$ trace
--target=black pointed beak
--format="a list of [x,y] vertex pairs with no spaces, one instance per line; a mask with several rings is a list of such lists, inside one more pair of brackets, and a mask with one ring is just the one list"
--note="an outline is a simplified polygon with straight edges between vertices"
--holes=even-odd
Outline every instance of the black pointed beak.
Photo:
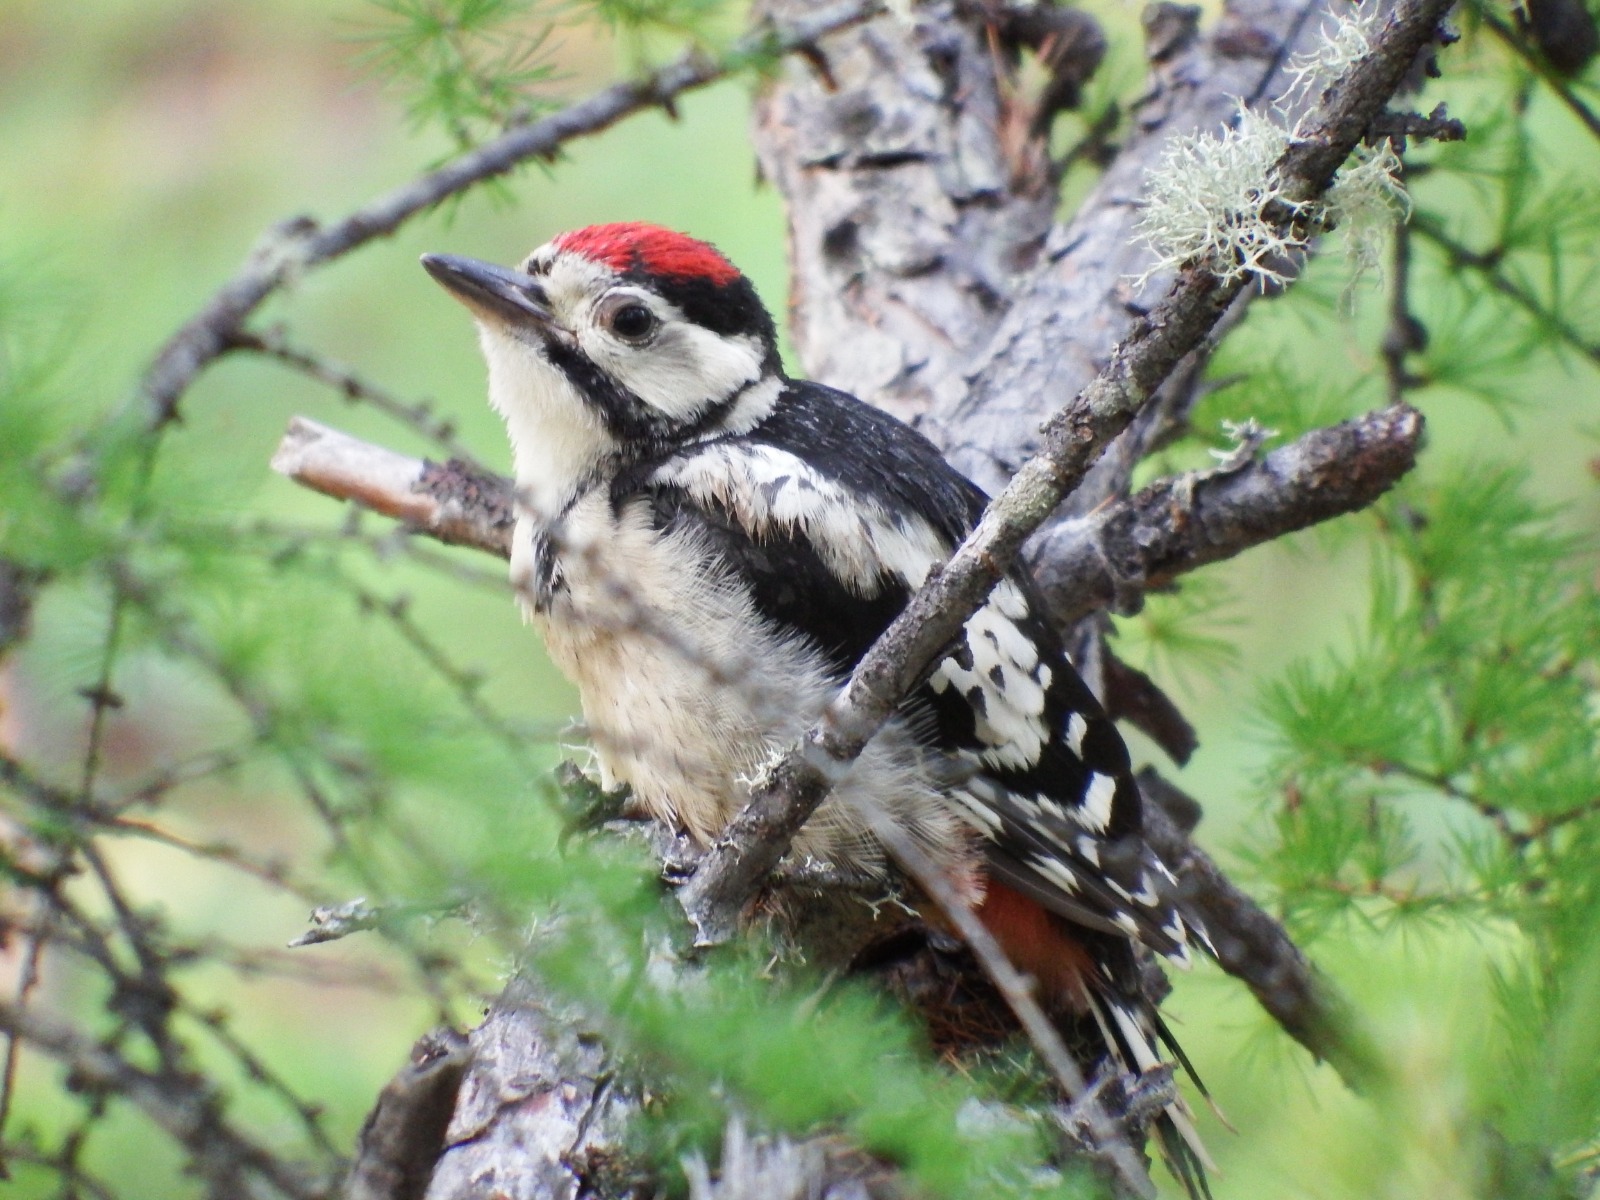
[[467,257],[439,254],[424,254],[420,261],[431,276],[478,315],[490,316],[515,325],[534,325],[543,333],[553,332],[557,326],[545,292],[534,278],[515,270]]

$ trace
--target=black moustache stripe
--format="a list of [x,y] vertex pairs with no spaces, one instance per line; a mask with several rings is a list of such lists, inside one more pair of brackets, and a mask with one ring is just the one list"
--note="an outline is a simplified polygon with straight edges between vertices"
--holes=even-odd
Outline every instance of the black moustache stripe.
[[778,376],[774,366],[769,363],[761,374],[741,385],[725,398],[710,405],[690,422],[674,431],[678,439],[685,442],[696,440],[715,431],[718,426],[751,389],[769,382]]
[[660,441],[671,432],[673,425],[670,417],[649,405],[602,370],[580,350],[552,341],[545,343],[548,360],[564,373],[581,395],[597,409],[612,436],[623,443]]
[[679,422],[647,403],[604,371],[579,349],[551,341],[546,343],[546,353],[549,361],[564,373],[578,391],[599,411],[609,433],[624,444],[690,441],[713,431],[750,389],[779,375],[779,363],[775,350],[769,350],[759,375],[743,384],[723,399],[713,402],[687,422]]

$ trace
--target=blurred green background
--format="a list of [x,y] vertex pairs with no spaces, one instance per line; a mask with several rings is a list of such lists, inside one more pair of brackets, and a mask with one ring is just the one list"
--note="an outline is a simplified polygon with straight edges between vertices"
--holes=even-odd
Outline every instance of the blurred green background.
[[[269,224],[298,213],[335,217],[450,152],[445,138],[408,127],[400,101],[372,82],[356,62],[375,11],[356,0],[258,0],[236,4],[154,0],[0,0],[0,273],[23,300],[5,311],[62,349],[62,426],[88,426],[125,399],[152,352],[231,273]],[[1207,964],[1177,982],[1173,1024],[1238,1135],[1202,1114],[1227,1198],[1476,1195],[1460,1137],[1485,1065],[1461,1051],[1490,1042],[1498,1012],[1487,999],[1513,937],[1449,927],[1395,931],[1344,922],[1311,950],[1368,1013],[1404,1088],[1381,1104],[1354,1097],[1278,1032],[1238,985]],[[599,138],[574,143],[565,161],[516,175],[500,199],[478,193],[299,283],[269,311],[301,341],[408,399],[435,398],[484,463],[506,467],[502,432],[482,401],[482,369],[468,322],[416,266],[418,253],[443,250],[507,262],[569,226],[637,218],[688,230],[717,244],[752,277],[775,309],[785,297],[784,227],[778,198],[760,186],[744,133],[752,84],[740,80],[687,97],[676,121],[650,112]],[[1255,712],[1259,688],[1293,661],[1347,645],[1367,603],[1368,547],[1338,532],[1301,537],[1216,569],[1211,631],[1239,646],[1227,662],[1162,652],[1159,627],[1128,620],[1123,650],[1170,685],[1201,733],[1201,751],[1177,779],[1207,804],[1201,840],[1227,864],[1252,833],[1269,733]],[[375,938],[297,952],[310,973],[208,971],[196,985],[294,1083],[329,1107],[334,1135],[348,1143],[373,1097],[436,1013]],[[411,453],[437,453],[410,431],[272,364],[235,355],[202,376],[162,454],[162,487],[251,521],[337,524],[332,504],[271,475],[266,465],[290,415],[303,414]],[[1565,504],[1569,527],[1590,532],[1600,514],[1586,428],[1600,394],[1592,367],[1548,361],[1513,382],[1521,404],[1498,408],[1451,386],[1424,389],[1432,462],[1476,457],[1526,464],[1537,496]],[[502,590],[413,571],[403,563],[363,569],[373,588],[409,595],[414,616],[459,663],[485,674],[484,700],[535,730],[555,731],[577,706]],[[34,639],[0,677],[0,741],[66,767],[82,749],[83,705],[76,692],[92,675],[100,634],[93,597],[66,592],[43,605]],[[174,911],[184,928],[272,952],[305,927],[303,904],[152,842],[120,841],[113,858],[131,892]],[[230,838],[265,854],[315,863],[323,837],[270,770],[247,771],[180,791],[162,815],[194,839]],[[113,719],[108,772],[132,780],[226,724],[214,695],[153,658],[138,658],[121,684],[129,705]],[[1382,294],[1369,286],[1308,352],[1303,318],[1280,304],[1251,317],[1249,353],[1313,361],[1341,414],[1381,402],[1372,382]],[[134,1197],[175,1194],[173,1153],[126,1114],[96,1135],[95,1156]],[[630,65],[631,51],[592,31],[571,27],[556,35],[561,95],[582,95]],[[1564,171],[1595,181],[1595,143],[1574,136],[1568,115],[1537,97],[1534,123]],[[1138,80],[1137,10],[1110,0],[1094,5],[1117,47],[1105,87]],[[17,1121],[48,1126],[60,1117],[56,1065],[27,1054]],[[1445,90],[1462,116],[1500,103],[1480,61],[1461,50]],[[295,640],[309,672],[320,655],[315,600],[287,598],[268,634]],[[450,804],[449,787],[429,792],[439,827],[490,840],[506,813]],[[394,643],[375,632],[370,646],[340,646],[340,667],[387,679]],[[67,1011],[87,994],[71,970],[52,963],[40,996]],[[45,1175],[21,1167],[15,1195],[51,1195]],[[513,801],[528,784],[503,763],[494,777]],[[1329,266],[1321,314],[1338,307],[1342,274]],[[1217,399],[1217,414],[1246,415],[1240,388]],[[0,958],[0,987],[14,987],[15,954]],[[470,961],[471,937],[442,931]],[[1432,820],[1443,836],[1456,816],[1441,808]],[[550,738],[532,757],[554,761]]]

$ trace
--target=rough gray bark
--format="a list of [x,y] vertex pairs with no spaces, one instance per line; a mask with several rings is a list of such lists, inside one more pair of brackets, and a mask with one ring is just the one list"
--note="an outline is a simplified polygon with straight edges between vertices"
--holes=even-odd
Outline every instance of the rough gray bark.
[[[959,397],[967,361],[998,324],[1016,275],[1031,262],[1050,226],[1056,195],[1041,139],[1030,132],[1027,107],[1007,90],[986,22],[973,16],[975,6],[942,0],[915,6],[908,17],[875,20],[818,40],[811,57],[790,59],[757,104],[752,135],[764,175],[784,197],[789,218],[790,332],[807,376],[870,400],[908,421]],[[782,24],[807,10],[807,0],[767,0],[760,10]],[[1081,37],[1086,54],[1096,47],[1098,32],[1086,18]]]
[[[483,1023],[469,1035],[468,1064],[444,1138],[444,1148],[425,1193],[427,1200],[490,1200],[500,1197],[576,1200],[581,1197],[649,1195],[630,1185],[626,1161],[618,1152],[627,1122],[637,1112],[638,1098],[618,1082],[601,1040],[576,1028],[569,1016],[550,1013],[534,987],[515,979],[498,999]],[[373,1194],[370,1200],[401,1200],[398,1194]],[[367,1200],[352,1190],[348,1200]]]
[[[783,194],[791,218],[791,329],[806,375],[862,396],[922,426],[962,471],[993,493],[1037,446],[1041,417],[1081,389],[1103,365],[1112,348],[1171,284],[1171,273],[1153,276],[1136,295],[1129,282],[1149,269],[1153,257],[1133,236],[1145,176],[1175,136],[1228,124],[1240,98],[1272,97],[1282,63],[1327,9],[1321,0],[1232,0],[1213,30],[1201,37],[1196,10],[1158,4],[1147,18],[1148,87],[1133,111],[1133,128],[1103,178],[1066,225],[1051,225],[1054,185],[1042,144],[1028,135],[1029,104],[998,71],[981,5],[920,5],[912,22],[882,18],[818,39],[813,56],[790,61],[758,107],[753,136],[766,178]],[[770,0],[769,14],[804,6],[797,0]]]
[[413,1048],[410,1063],[385,1086],[358,1136],[356,1154],[343,1192],[348,1200],[422,1200],[444,1149],[447,1131],[457,1111],[462,1082],[471,1058],[468,1037],[444,1028],[424,1036]]
[[[1159,304],[1136,321],[1092,380],[1041,427],[1041,450],[1022,465],[951,558],[930,576],[864,657],[816,724],[752,790],[751,803],[730,822],[678,896],[703,941],[730,938],[739,909],[784,854],[798,831],[932,661],[1010,568],[1025,541],[1084,477],[1110,439],[1129,428],[1186,356],[1202,345],[1247,286],[1247,274],[1196,260],[1184,266]],[[1313,201],[1318,201],[1429,41],[1452,0],[1420,0],[1396,7],[1369,52],[1325,88],[1314,114],[1269,168],[1284,200],[1270,220],[1299,243],[1316,232]]]

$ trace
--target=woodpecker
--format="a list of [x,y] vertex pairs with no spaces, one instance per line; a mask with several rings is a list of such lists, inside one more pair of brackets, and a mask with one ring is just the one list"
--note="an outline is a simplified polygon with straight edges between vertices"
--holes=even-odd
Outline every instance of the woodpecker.
[[[511,268],[451,255],[424,255],[423,266],[474,316],[488,369],[489,399],[509,431],[518,501],[510,576],[557,666],[576,684],[606,786],[626,784],[649,815],[709,844],[747,799],[749,784],[810,727],[852,669],[927,576],[973,528],[988,499],[915,430],[848,394],[784,374],[773,320],[748,279],[711,244],[655,226],[623,222],[564,232]],[[1174,875],[1143,839],[1141,801],[1123,739],[1074,669],[1027,576],[1010,574],[796,838],[793,853],[871,875],[885,867],[858,805],[886,813],[936,861],[1055,1013],[1097,1029],[1106,1055],[1124,1072],[1157,1067],[1162,1044],[1188,1065],[1138,983],[1137,943],[1184,966],[1205,935],[1176,909]],[[1156,1133],[1173,1171],[1193,1194],[1204,1192],[1207,1159],[1181,1099],[1156,1119]]]

